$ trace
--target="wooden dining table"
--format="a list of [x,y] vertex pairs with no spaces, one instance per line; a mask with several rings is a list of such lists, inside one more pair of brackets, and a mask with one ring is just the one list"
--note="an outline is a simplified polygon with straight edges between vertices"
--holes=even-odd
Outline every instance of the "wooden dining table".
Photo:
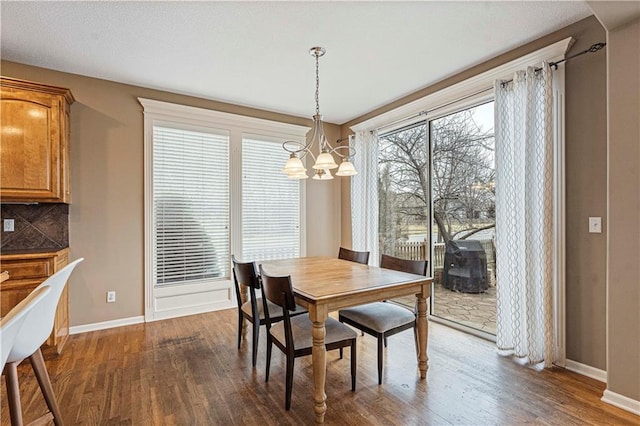
[[330,312],[347,307],[409,295],[415,295],[417,299],[418,368],[421,379],[426,379],[428,365],[427,346],[428,335],[427,306],[426,298],[429,298],[432,279],[428,277],[366,265],[330,257],[305,257],[299,258],[260,262],[269,275],[290,275],[292,282],[296,302],[308,309],[310,318],[313,324],[312,331],[312,359],[314,387],[313,395],[314,401],[315,423],[320,424],[324,423],[324,417],[327,410],[325,388],[326,367],[325,322]]

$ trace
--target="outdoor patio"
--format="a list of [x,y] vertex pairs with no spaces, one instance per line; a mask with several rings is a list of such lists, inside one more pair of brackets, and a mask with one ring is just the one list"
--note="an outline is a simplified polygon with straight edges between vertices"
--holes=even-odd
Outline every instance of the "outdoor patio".
[[433,314],[440,317],[495,335],[496,331],[496,287],[491,284],[486,292],[474,294],[458,292],[447,289],[439,283],[436,283],[434,292],[435,308]]
[[[496,331],[496,289],[495,285],[490,285],[487,291],[483,293],[465,293],[454,291],[447,289],[440,283],[436,282],[433,296],[435,301],[434,315],[440,317],[495,335]],[[395,300],[405,305],[413,307],[415,303],[415,298],[410,296]]]
[[[487,260],[489,287],[484,293],[464,293],[447,289],[441,283],[445,252],[445,246],[442,242],[434,244],[433,257],[435,273],[434,280],[434,292],[433,297],[435,302],[434,315],[495,335],[496,331],[496,290],[495,267],[495,248],[492,240],[482,240],[481,243],[485,251]],[[394,248],[394,255],[399,257],[417,260],[426,258],[429,248],[426,241],[398,242]],[[395,300],[405,305],[413,307],[415,303],[413,296]]]

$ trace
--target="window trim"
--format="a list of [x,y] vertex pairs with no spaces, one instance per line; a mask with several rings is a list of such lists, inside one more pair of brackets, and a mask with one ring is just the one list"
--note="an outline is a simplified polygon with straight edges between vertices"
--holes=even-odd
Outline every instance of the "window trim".
[[[531,66],[538,66],[542,61],[555,62],[565,58],[566,54],[575,41],[571,36],[472,77],[432,93],[374,117],[349,127],[354,132],[375,130],[387,126],[385,133],[418,121],[430,120],[463,108],[467,105],[478,103],[483,99],[490,99],[494,97],[492,89],[494,80],[510,80],[515,72]],[[553,87],[554,93],[554,163],[554,177],[556,184],[554,190],[554,308],[554,329],[555,355],[554,364],[564,367],[566,362],[566,259],[565,150],[565,63],[560,63],[554,73]],[[408,116],[413,118],[404,121]]]
[[[206,290],[198,283],[158,288],[153,285],[153,247],[154,241],[153,218],[153,129],[155,124],[184,126],[196,128],[221,130],[229,133],[229,171],[230,253],[234,253],[241,247],[242,159],[242,137],[247,134],[264,136],[273,139],[304,141],[310,127],[285,123],[201,108],[142,98],[137,98],[143,108],[144,124],[144,246],[145,295],[144,316],[146,322],[228,308],[235,306],[235,293],[233,289],[232,278],[217,280],[213,286],[209,282]],[[301,256],[306,255],[306,184],[301,180],[300,199],[301,228],[300,232]],[[167,300],[181,296],[188,306],[175,306]]]

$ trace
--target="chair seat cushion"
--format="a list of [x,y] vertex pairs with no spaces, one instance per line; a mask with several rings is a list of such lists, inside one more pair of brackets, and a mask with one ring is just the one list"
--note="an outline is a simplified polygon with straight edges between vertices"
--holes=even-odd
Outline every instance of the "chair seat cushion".
[[[297,316],[290,319],[294,344],[294,350],[298,350],[312,347],[312,323],[308,316]],[[325,344],[329,344],[345,340],[357,338],[357,334],[354,330],[332,318],[328,318],[325,323],[326,334],[325,337]],[[281,344],[286,345],[284,327],[284,321],[273,325],[270,330],[272,337],[280,342]]]
[[339,317],[347,319],[362,325],[379,333],[383,333],[390,330],[415,321],[415,317],[414,313],[405,308],[392,303],[380,302],[377,302],[340,310]]
[[[270,318],[273,322],[273,320],[281,320],[283,316],[283,312],[281,307],[267,300]],[[258,311],[260,320],[264,320],[265,319],[263,303],[261,299],[258,299],[257,302]],[[243,304],[241,308],[243,312],[253,317],[252,313],[251,304],[250,300]],[[296,304],[296,310],[290,314],[293,315],[297,315],[309,312],[302,307]]]

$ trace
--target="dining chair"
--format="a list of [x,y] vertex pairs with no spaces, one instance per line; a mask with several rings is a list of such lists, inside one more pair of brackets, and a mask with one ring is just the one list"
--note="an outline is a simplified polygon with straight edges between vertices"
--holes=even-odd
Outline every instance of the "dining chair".
[[84,258],[80,258],[69,264],[48,278],[33,291],[39,291],[43,288],[50,288],[50,290],[39,304],[34,307],[26,316],[21,329],[8,356],[5,368],[7,395],[10,402],[9,408],[12,425],[22,425],[22,413],[20,399],[17,367],[24,359],[29,358],[37,380],[49,410],[45,417],[52,415],[55,426],[62,425],[61,415],[44,361],[40,347],[47,339],[53,330],[56,310],[60,297],[69,278],[74,269]]
[[[234,282],[238,307],[238,349],[241,349],[243,318],[252,324],[252,366],[256,366],[260,326],[266,325],[266,317],[264,313],[264,306],[262,302],[259,302],[255,292],[261,289],[261,280],[258,274],[257,275],[255,262],[241,262],[232,254]],[[283,320],[282,307],[269,302],[268,307],[272,323]],[[248,289],[249,299],[243,302],[241,289],[240,285],[244,285]],[[297,305],[295,316],[307,313],[307,310]]]
[[[291,398],[293,382],[293,375],[295,358],[312,354],[312,323],[308,316],[291,316],[291,312],[295,312],[297,308],[294,302],[294,295],[290,276],[271,276],[265,273],[260,264],[260,272],[263,282],[263,301],[265,305],[269,301],[283,308],[284,320],[274,324],[269,319],[269,314],[267,314],[267,352],[266,375],[265,381],[269,381],[269,376],[272,345],[275,344],[286,356],[285,409],[289,410],[291,406]],[[351,346],[351,390],[355,392],[356,384],[356,343],[357,333],[350,328],[329,317],[325,323],[325,343],[326,351]]]
[[[385,301],[372,303],[339,310],[338,317],[339,321],[352,326],[378,339],[378,382],[382,385],[383,355],[383,345],[387,347],[387,337],[411,328],[414,328],[414,336],[417,351],[416,313],[394,303]],[[406,260],[382,254],[381,259],[381,268],[390,269],[420,275],[426,275],[428,262],[424,260]]]
[[340,259],[352,261],[358,263],[364,264],[368,264],[370,252],[366,251],[367,252],[357,251],[351,250],[340,246],[338,257]]

